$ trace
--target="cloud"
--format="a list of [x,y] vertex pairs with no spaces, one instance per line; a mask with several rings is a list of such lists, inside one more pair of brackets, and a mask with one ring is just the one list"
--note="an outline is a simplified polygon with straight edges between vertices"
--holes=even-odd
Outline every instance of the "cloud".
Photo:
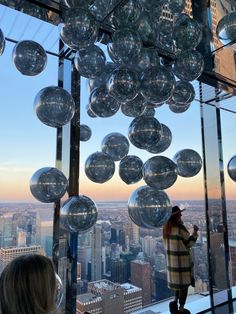
[[36,170],[34,168],[28,167],[22,167],[13,162],[5,162],[0,164],[0,172],[17,173],[32,173]]

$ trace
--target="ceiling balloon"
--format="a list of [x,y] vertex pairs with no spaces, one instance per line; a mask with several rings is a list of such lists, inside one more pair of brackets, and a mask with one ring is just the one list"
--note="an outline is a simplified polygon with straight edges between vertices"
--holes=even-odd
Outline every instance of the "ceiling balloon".
[[125,136],[119,133],[115,132],[108,134],[103,140],[101,144],[101,146],[102,152],[108,154],[114,161],[118,161],[128,154],[129,150],[129,142]]
[[185,6],[185,0],[168,0],[168,10],[169,10],[171,14],[178,14],[182,12],[184,10]]
[[62,205],[60,213],[60,221],[65,229],[69,232],[83,232],[89,230],[96,223],[98,214],[96,205],[89,197],[82,195],[77,196],[73,196],[66,200],[64,204]]
[[170,130],[165,124],[161,124],[162,130],[161,138],[159,142],[158,142],[154,145],[147,148],[147,151],[154,154],[158,154],[164,152],[170,145],[172,141],[172,134]]
[[141,115],[144,111],[146,106],[146,102],[142,95],[139,93],[133,100],[128,102],[124,103],[121,104],[121,110],[124,115],[131,117],[137,117]]
[[2,55],[4,51],[5,47],[5,38],[3,33],[1,29],[0,30],[0,55]]
[[234,155],[229,161],[227,166],[227,170],[230,177],[233,181],[236,181],[236,155]]
[[202,160],[200,155],[195,151],[191,149],[183,149],[176,153],[173,159],[177,166],[177,170],[179,175],[183,177],[192,177],[194,176],[201,170],[202,166]]
[[138,0],[129,0],[128,2],[123,5],[117,7],[114,11],[112,20],[115,27],[118,28],[127,28],[131,27],[132,28],[136,23],[139,18],[142,11],[142,8]]
[[89,126],[82,124],[80,126],[80,141],[87,141],[91,138],[92,132]]
[[217,26],[216,31],[217,36],[222,43],[224,45],[228,44],[231,42],[236,40],[236,12],[231,12],[223,17],[219,22]]
[[138,226],[144,228],[150,229],[160,227],[168,220],[171,215],[172,209],[171,202],[167,194],[163,191],[158,190],[152,188],[148,186],[141,186],[134,191],[131,195],[128,202],[128,210],[129,216],[134,223]]
[[190,103],[194,100],[195,96],[195,91],[191,83],[187,81],[177,81],[172,95],[172,98],[175,103],[182,104],[186,104]]
[[56,168],[50,167],[45,167],[36,171],[32,176],[30,180],[30,189],[32,194],[37,200],[41,202],[48,203],[59,201],[63,197],[67,190],[68,182],[67,178],[65,176],[61,171]]
[[141,159],[139,157],[131,155],[130,155],[123,157],[119,164],[119,175],[122,180],[127,184],[132,184],[136,183],[141,180],[143,176],[142,173],[142,169],[143,163]]

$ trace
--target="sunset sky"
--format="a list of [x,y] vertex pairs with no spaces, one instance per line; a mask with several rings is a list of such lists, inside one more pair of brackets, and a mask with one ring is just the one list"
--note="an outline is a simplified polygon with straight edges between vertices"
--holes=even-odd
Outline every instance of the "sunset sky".
[[[15,67],[12,60],[12,52],[14,45],[8,42],[5,51],[0,58],[0,73],[1,77],[0,92],[1,99],[0,110],[0,139],[1,143],[0,160],[0,202],[23,201],[35,201],[29,190],[29,181],[33,173],[40,168],[48,166],[55,166],[56,129],[47,126],[38,120],[33,108],[34,99],[39,90],[50,85],[57,85],[57,61],[55,57],[49,56],[47,66],[43,73],[35,77],[23,76]],[[114,116],[110,118],[90,118],[87,114],[85,108],[88,102],[88,94],[85,78],[82,83],[81,118],[81,124],[87,124],[92,130],[92,136],[89,142],[81,142],[81,163],[80,168],[81,172],[80,193],[91,197],[95,200],[127,200],[132,192],[139,186],[144,185],[144,181],[128,186],[119,178],[118,169],[118,162],[116,162],[116,171],[114,177],[106,183],[102,184],[93,183],[84,175],[84,162],[89,155],[96,151],[101,151],[101,141],[108,133],[119,132],[126,136],[132,119],[123,115],[120,111]],[[189,110],[182,114],[176,114],[170,111],[166,104],[156,110],[156,117],[160,122],[165,124],[171,129],[173,140],[171,146],[162,155],[172,158],[178,150],[189,148],[197,151],[202,157],[200,115],[199,102],[193,102]],[[170,198],[174,200],[193,199],[204,199],[203,178],[203,170],[194,178],[178,178],[174,185],[166,191]],[[222,113],[222,133],[224,144],[224,163],[226,167],[230,158],[236,153],[234,136],[236,132],[236,124],[230,113]],[[236,200],[235,184],[225,171],[227,198]],[[130,144],[130,154],[139,156],[144,162],[153,155],[136,148]],[[0,22],[0,28],[4,30]]]

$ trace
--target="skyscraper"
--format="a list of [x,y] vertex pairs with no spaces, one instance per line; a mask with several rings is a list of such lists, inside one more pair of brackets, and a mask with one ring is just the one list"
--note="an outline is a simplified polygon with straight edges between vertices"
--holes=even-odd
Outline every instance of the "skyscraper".
[[102,240],[101,242],[102,230],[101,225],[95,225],[93,228],[92,239],[92,243],[91,262],[91,278],[93,281],[98,280],[100,280],[102,277]]

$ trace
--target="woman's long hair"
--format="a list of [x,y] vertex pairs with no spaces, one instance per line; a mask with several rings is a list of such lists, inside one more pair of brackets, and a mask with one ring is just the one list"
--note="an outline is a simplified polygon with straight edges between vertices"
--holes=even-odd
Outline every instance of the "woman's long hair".
[[38,255],[24,255],[15,259],[8,264],[3,271],[0,277],[0,314],[45,314],[55,309],[56,280],[53,265],[50,259],[44,256]]
[[178,218],[178,214],[173,214],[175,215],[172,215],[169,219],[163,226],[163,239],[167,239],[170,236],[172,227],[175,227],[179,225],[180,223],[179,219],[176,218]]

